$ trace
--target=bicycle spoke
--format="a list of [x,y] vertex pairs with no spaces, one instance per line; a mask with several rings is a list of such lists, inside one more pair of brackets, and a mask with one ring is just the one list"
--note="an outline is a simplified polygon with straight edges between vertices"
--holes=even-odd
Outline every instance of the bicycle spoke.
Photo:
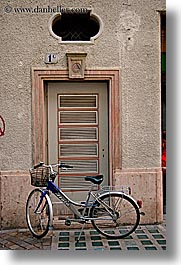
[[[133,232],[136,228],[139,222],[140,215],[139,214],[139,210],[133,201],[125,195],[123,194],[122,194],[111,193],[104,196],[102,196],[102,201],[99,201],[99,206],[94,206],[92,209],[91,213],[92,217],[95,217],[95,219],[91,221],[93,225],[99,232],[108,237],[117,238],[121,238],[126,236]],[[111,236],[110,233],[110,229],[113,233]],[[124,228],[124,233],[120,230],[123,230]]]
[[40,199],[42,194],[41,190],[37,189],[34,189],[30,194],[27,203],[26,209],[26,213],[27,223],[30,230],[35,237],[39,238],[43,236],[48,232],[49,226],[50,217],[49,214],[49,206],[45,197],[43,200]]

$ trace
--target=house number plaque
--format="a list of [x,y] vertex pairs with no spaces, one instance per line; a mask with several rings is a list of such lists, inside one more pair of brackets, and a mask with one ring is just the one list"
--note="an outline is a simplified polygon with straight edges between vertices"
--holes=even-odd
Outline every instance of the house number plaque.
[[47,53],[45,56],[45,63],[48,64],[56,64],[58,61],[58,55],[55,53]]

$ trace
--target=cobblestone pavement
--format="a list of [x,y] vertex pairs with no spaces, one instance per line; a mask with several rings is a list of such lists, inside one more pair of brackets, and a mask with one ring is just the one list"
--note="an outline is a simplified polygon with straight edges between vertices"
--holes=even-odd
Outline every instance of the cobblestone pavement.
[[31,235],[29,231],[20,229],[18,230],[11,230],[1,231],[0,234],[0,250],[51,250],[52,237],[48,235],[42,239],[37,239],[32,236]]
[[57,250],[61,251],[72,250],[97,250],[95,251],[115,250],[166,250],[166,225],[165,223],[161,225],[140,225],[137,230],[125,239],[119,239],[115,240],[111,239],[107,239],[92,229],[88,229],[84,230],[82,234],[79,242],[77,244],[77,238],[80,230],[71,229],[63,230],[62,231],[56,230],[52,233],[48,235],[42,239],[37,239],[31,236],[30,232],[27,230],[16,230],[0,231],[0,250]]

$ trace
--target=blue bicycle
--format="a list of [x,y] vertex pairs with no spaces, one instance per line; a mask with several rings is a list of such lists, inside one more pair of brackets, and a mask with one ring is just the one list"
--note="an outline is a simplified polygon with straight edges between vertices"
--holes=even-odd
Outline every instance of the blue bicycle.
[[136,201],[132,198],[130,194],[126,194],[124,190],[118,191],[112,190],[109,188],[104,189],[102,188],[95,191],[95,185],[100,186],[103,180],[103,175],[91,176],[86,176],[84,181],[90,181],[92,185],[91,185],[85,202],[76,202],[70,199],[54,182],[55,179],[58,173],[54,168],[59,168],[67,170],[73,167],[63,164],[58,164],[46,165],[42,162],[41,162],[30,169],[31,179],[31,185],[38,187],[31,191],[28,197],[26,205],[26,218],[28,227],[32,234],[37,238],[41,238],[48,233],[49,229],[53,228],[53,209],[51,200],[49,194],[52,193],[72,211],[75,218],[67,218],[64,223],[68,226],[70,226],[72,222],[78,222],[83,224],[79,237],[80,238],[81,233],[86,223],[92,223],[93,227],[100,233],[106,237],[116,239],[123,238],[131,234],[137,227],[140,221],[140,215],[143,214],[140,210],[142,203],[140,200]]

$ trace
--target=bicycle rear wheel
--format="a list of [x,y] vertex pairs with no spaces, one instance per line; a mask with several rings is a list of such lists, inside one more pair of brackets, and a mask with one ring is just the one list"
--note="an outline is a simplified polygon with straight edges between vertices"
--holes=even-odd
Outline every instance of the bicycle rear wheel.
[[36,188],[29,194],[26,205],[26,219],[28,227],[33,235],[37,238],[41,238],[47,234],[49,229],[50,219],[50,206],[49,204],[46,196],[42,198],[41,199],[42,194],[42,190],[37,188]]
[[96,202],[95,205],[91,209],[90,213],[90,217],[95,219],[91,221],[95,229],[100,233],[108,238],[112,238],[116,239],[123,238],[131,234],[137,227],[139,223],[140,219],[140,214],[139,209],[135,201],[125,194],[123,193],[110,192],[100,196],[101,202]]

